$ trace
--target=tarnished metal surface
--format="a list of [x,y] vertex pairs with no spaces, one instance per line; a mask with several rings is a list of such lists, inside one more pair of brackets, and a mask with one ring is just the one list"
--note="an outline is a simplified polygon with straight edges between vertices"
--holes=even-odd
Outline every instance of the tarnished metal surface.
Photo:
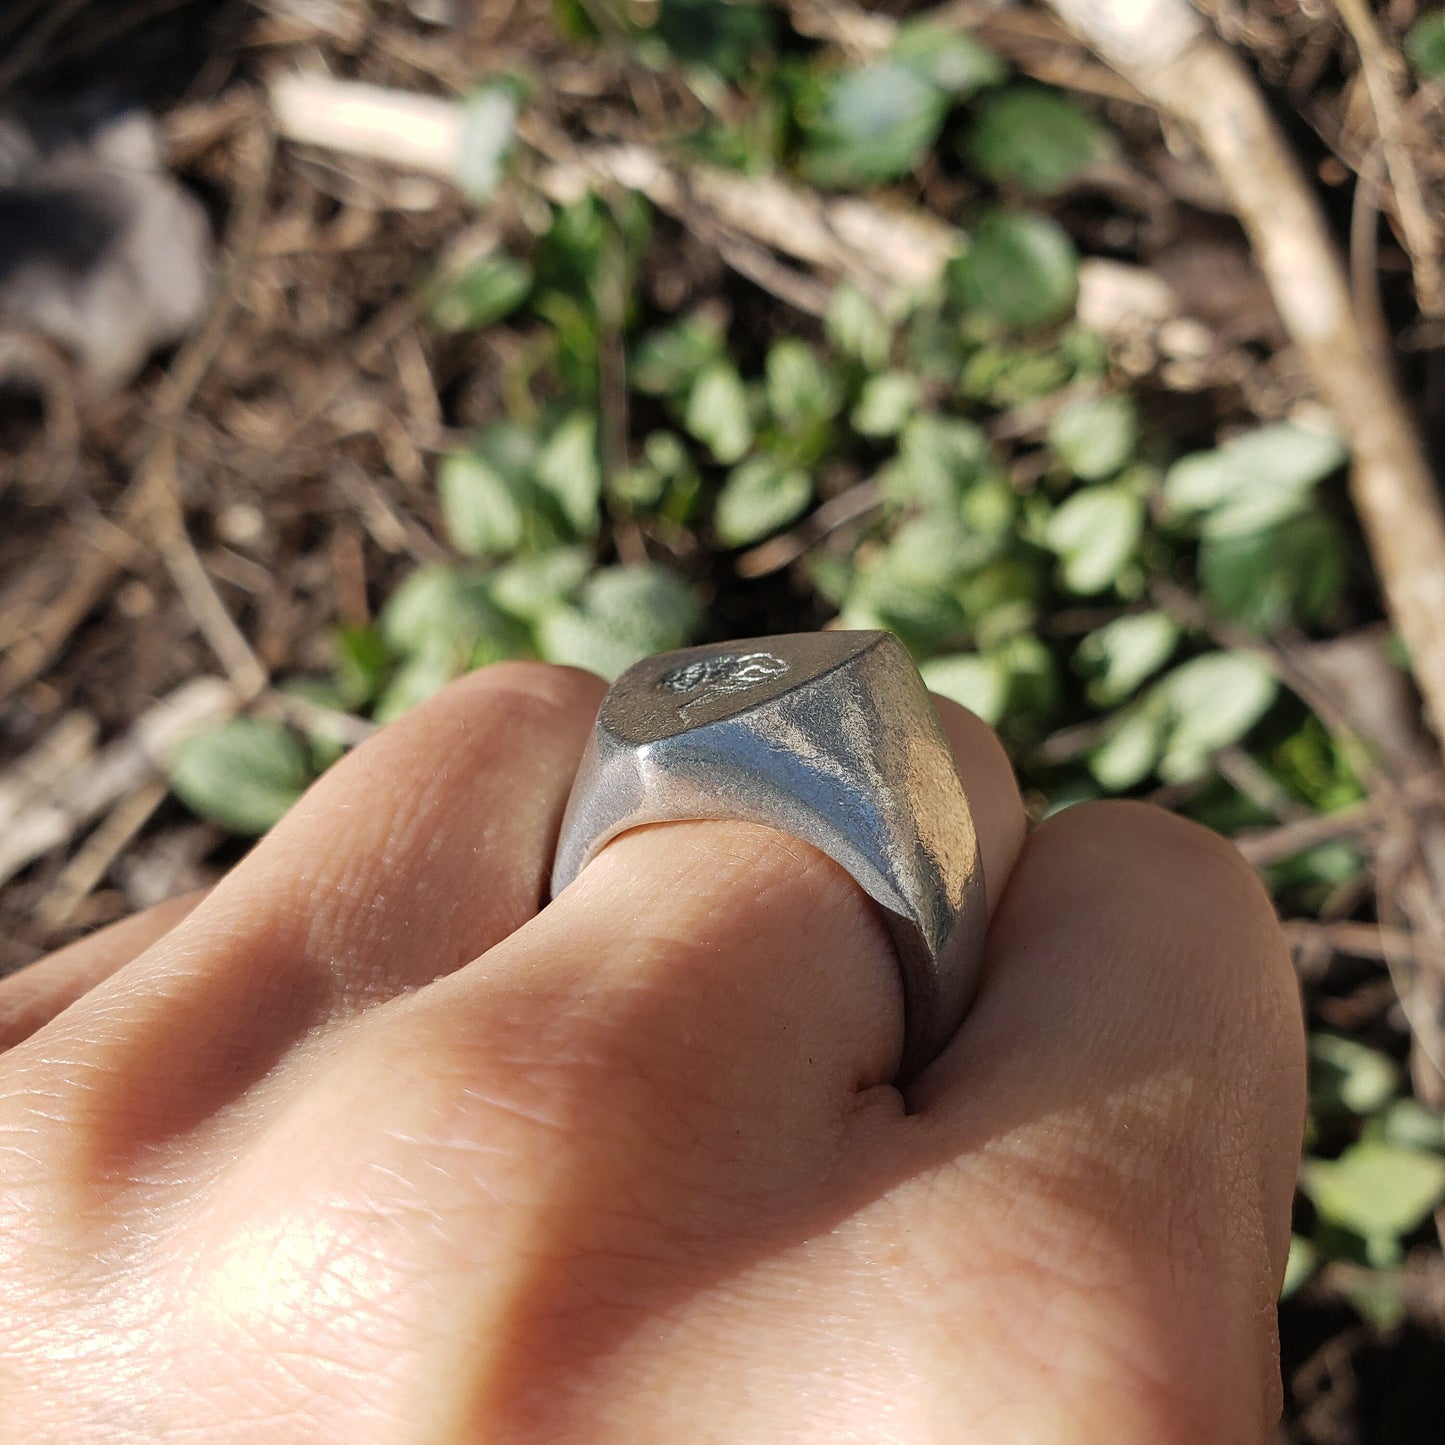
[[634,827],[665,821],[731,819],[761,823],[800,839],[837,861],[881,907],[898,953],[905,999],[905,1038],[900,1080],[908,1079],[934,1058],[957,1029],[975,987],[986,919],[982,870],[970,811],[926,689],[901,642],[887,632],[827,632],[733,642],[655,656],[635,665],[607,693],[565,814],[552,882],[555,897],[610,840]]

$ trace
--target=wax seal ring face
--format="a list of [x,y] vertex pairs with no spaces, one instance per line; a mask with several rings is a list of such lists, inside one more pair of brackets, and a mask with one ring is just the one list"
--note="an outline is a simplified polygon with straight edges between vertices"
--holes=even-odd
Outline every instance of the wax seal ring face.
[[779,636],[686,650],[647,658],[622,676],[605,697],[564,817],[552,882],[555,897],[609,841],[630,828],[665,821],[731,819],[761,823],[801,839],[834,859],[880,907],[898,955],[904,994],[904,1049],[898,1078],[904,1082],[934,1058],[958,1027],[975,987],[986,919],[982,872],[971,815],[928,693],[901,642],[886,632],[833,632]]

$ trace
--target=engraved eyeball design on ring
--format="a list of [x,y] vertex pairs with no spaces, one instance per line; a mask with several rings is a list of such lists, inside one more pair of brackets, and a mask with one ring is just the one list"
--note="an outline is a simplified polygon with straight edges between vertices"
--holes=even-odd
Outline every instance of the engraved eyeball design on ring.
[[717,654],[681,665],[662,675],[657,684],[662,691],[686,696],[689,700],[679,705],[679,714],[685,717],[691,709],[715,697],[747,692],[759,683],[781,676],[789,670],[789,662],[773,653],[760,651],[741,654]]
[[879,906],[897,952],[904,995],[904,1048],[898,1081],[905,1081],[935,1057],[959,1025],[975,986],[986,920],[981,863],[971,814],[928,693],[901,642],[887,632],[827,632],[719,644],[646,658],[618,679],[604,699],[565,812],[551,884],[555,897],[611,839],[632,828],[669,821],[737,819],[772,827],[810,844],[842,866]]

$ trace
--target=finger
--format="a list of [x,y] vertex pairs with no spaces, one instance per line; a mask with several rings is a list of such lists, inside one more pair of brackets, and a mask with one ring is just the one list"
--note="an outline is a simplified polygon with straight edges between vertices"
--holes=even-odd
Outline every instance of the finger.
[[[731,1138],[745,1130],[751,1147],[805,1169],[845,1126],[861,1089],[894,1077],[902,1042],[902,1009],[896,957],[875,906],[835,862],[789,835],[747,823],[687,822],[640,828],[613,840],[548,909],[480,962],[416,999],[407,1024],[437,1061],[458,1050],[502,1095],[523,1086],[540,1112],[596,1111],[627,1117],[652,1130],[660,1109],[682,1129],[718,1128]],[[974,716],[951,706],[945,710],[947,730],[974,819],[985,871],[1000,889],[1023,835],[1023,809],[1005,753],[991,730]],[[591,1125],[580,1121],[570,1132],[585,1135]]]
[[[332,769],[178,928],[90,996],[97,1018],[59,1019],[47,1052],[73,1047],[93,1062],[73,1086],[92,1095],[93,1136],[111,1149],[140,1147],[149,1128],[183,1129],[262,1079],[298,1040],[324,1025],[451,972],[520,926],[541,906],[563,805],[605,685],[589,673],[513,662],[486,669],[453,685],[363,745]],[[22,1060],[26,1044],[10,1056],[12,1067]]]
[[206,893],[203,889],[161,904],[88,935],[0,981],[0,1052],[4,1052],[50,1022],[56,1015],[166,935],[197,906]]
[[1074,808],[1045,823],[1027,843],[993,922],[983,985],[974,1009],[950,1047],[910,1090],[917,1144],[960,1161],[972,1192],[1010,1201],[1008,1237],[1027,1240],[1028,1273],[1057,1301],[1082,1283],[1110,1303],[1098,1335],[1113,1342],[1111,1358],[1155,1379],[1161,1396],[1208,1439],[1245,1438],[1278,1411],[1272,1311],[1288,1250],[1290,1208],[1304,1109],[1303,1027],[1294,972],[1268,898],[1235,849],[1203,829],[1152,809],[1118,804]]
[[[485,1287],[454,1336],[486,1379],[477,1410],[506,1412],[519,1382],[565,1360],[571,1380],[620,1349],[641,1320],[672,1320],[710,1282],[827,1231],[850,1213],[849,1198],[881,1186],[859,1169],[855,1137],[880,1115],[899,1123],[902,1102],[893,1088],[868,1088],[896,1071],[902,1042],[901,994],[894,951],[873,904],[831,859],[789,836],[747,823],[691,822],[641,828],[614,840],[549,907],[470,966],[363,1016],[325,1060],[336,1076],[313,1100],[332,1110],[337,1097],[365,1099],[340,1111],[362,1129],[383,1180],[430,1180],[429,1217],[441,1219]],[[990,882],[1000,892],[1023,830],[1023,811],[1004,752],[989,729],[963,710],[944,709]]]

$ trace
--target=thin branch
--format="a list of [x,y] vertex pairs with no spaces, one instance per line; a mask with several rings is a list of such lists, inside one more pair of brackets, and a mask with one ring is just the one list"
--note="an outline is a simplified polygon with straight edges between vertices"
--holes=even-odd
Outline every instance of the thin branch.
[[1412,421],[1385,362],[1366,341],[1354,316],[1345,276],[1321,212],[1248,71],[1184,0],[1048,0],[1052,8],[1098,53],[1165,111],[1187,125],[1214,166],[1251,238],[1281,315],[1327,404],[1332,408],[1354,456],[1352,494],[1391,616],[1412,657],[1414,671],[1437,734],[1445,732],[1445,526],[1445,510]]
[[1422,313],[1432,317],[1445,314],[1445,288],[1442,277],[1439,236],[1429,214],[1418,175],[1405,138],[1403,119],[1392,73],[1392,58],[1363,0],[1333,0],[1355,43],[1395,198],[1400,227],[1413,265],[1417,298]]

